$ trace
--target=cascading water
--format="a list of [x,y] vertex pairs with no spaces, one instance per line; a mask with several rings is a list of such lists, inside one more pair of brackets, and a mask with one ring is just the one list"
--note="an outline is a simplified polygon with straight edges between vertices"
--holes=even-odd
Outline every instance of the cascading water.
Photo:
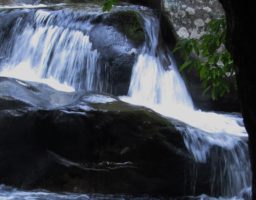
[[[218,114],[211,112],[205,112],[195,109],[192,100],[176,67],[175,62],[170,53],[164,47],[160,48],[158,44],[159,28],[159,19],[152,14],[142,13],[147,40],[134,66],[128,96],[119,98],[127,102],[148,107],[167,117],[177,119],[189,125],[181,128],[177,127],[183,135],[186,146],[198,163],[211,162],[211,170],[212,194],[219,193],[224,196],[237,196],[241,191],[250,187],[251,175],[248,149],[246,141],[241,137],[246,137],[246,132],[242,124],[242,118],[232,115]],[[101,71],[98,61],[100,55],[98,51],[93,49],[88,33],[93,27],[90,21],[90,16],[86,18],[78,12],[74,12],[70,9],[58,10],[43,10],[39,9],[34,11],[24,10],[22,16],[13,21],[13,25],[8,34],[8,43],[3,38],[7,36],[0,34],[0,68],[0,76],[11,77],[24,80],[45,83],[58,90],[67,91],[76,91],[80,90],[102,92],[102,82]],[[191,171],[192,177],[196,182],[197,167]],[[219,152],[214,150],[215,145],[222,147],[223,151]],[[98,13],[92,13],[92,17]]]
[[[185,85],[177,71],[178,70],[171,65],[165,67],[169,69],[164,69],[161,62],[160,58],[155,56],[158,54],[162,56],[167,56],[164,58],[168,63],[171,60],[168,55],[166,55],[162,52],[157,52],[158,38],[159,27],[157,19],[153,17],[148,18],[144,17],[145,25],[145,29],[148,34],[148,43],[144,47],[141,54],[139,55],[137,63],[134,67],[129,90],[128,95],[132,98],[128,99],[135,104],[144,105],[148,107],[152,108],[160,112],[166,111],[166,109],[173,111],[171,112],[177,113],[184,109],[188,109],[193,108],[193,104],[191,99],[186,89]],[[153,28],[152,24],[156,24]]]
[[[137,62],[134,67],[129,90],[128,98],[124,98],[126,101],[140,105],[144,105],[166,116],[178,119],[190,125],[210,133],[226,133],[235,135],[246,136],[245,128],[240,124],[241,118],[230,115],[222,115],[211,112],[203,112],[194,108],[192,100],[178,71],[174,60],[169,51],[169,55],[162,52],[157,48],[158,40],[159,28],[157,24],[159,23],[155,17],[144,17],[145,25],[145,30],[148,36],[148,41],[139,57]],[[169,63],[169,66],[164,66],[163,59],[164,59],[165,63]]]
[[[128,97],[121,97],[125,101],[134,104],[148,107],[165,116],[180,120],[191,126],[180,130],[184,135],[184,141],[188,149],[193,155],[195,160],[199,163],[204,163],[209,161],[213,164],[211,181],[212,185],[212,195],[219,192],[225,196],[233,196],[237,195],[244,189],[250,187],[251,179],[251,172],[247,142],[236,136],[242,136],[246,137],[246,132],[241,118],[233,115],[221,114],[217,114],[213,112],[205,112],[195,109],[191,98],[186,88],[185,84],[176,68],[175,62],[170,53],[166,55],[158,46],[159,23],[156,18],[152,16],[144,15],[144,26],[148,40],[144,47],[142,52],[139,56],[137,62],[134,66],[130,85]],[[214,152],[214,146],[221,146],[224,150],[221,152]],[[198,174],[194,170],[191,174]],[[191,178],[196,182],[196,177]],[[223,159],[219,159],[220,155]]]
[[[50,11],[38,10],[33,15],[33,23],[28,23],[24,22],[25,19],[21,17],[16,20],[10,34],[12,35],[11,40],[7,46],[12,49],[5,56],[7,59],[2,60],[0,68],[1,70],[0,75],[25,80],[45,83],[58,90],[67,91],[71,91],[83,89],[87,91],[97,91],[97,84],[101,82],[97,78],[99,72],[97,60],[99,55],[97,50],[92,50],[92,45],[89,40],[89,36],[85,33],[91,28],[89,22],[83,22],[83,26],[87,29],[77,30],[75,26],[81,25],[77,22],[77,24],[69,11],[64,12],[58,11]],[[74,27],[68,27],[69,22]]]

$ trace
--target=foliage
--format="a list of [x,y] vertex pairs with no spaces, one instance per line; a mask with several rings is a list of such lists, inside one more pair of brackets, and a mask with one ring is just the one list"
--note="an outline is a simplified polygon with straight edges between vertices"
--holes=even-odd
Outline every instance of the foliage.
[[230,78],[234,76],[234,69],[232,57],[225,47],[224,45],[225,41],[226,29],[226,22],[224,18],[218,19],[213,19],[206,25],[205,29],[206,33],[198,39],[182,39],[178,42],[174,51],[180,50],[183,54],[185,61],[180,67],[181,72],[194,69],[196,70],[203,84],[204,89],[204,93],[210,92],[213,99],[215,99],[223,96],[230,91],[231,84],[235,83],[229,82]]
[[112,10],[110,9],[114,6],[113,5],[117,4],[118,0],[105,0],[105,1],[103,5],[103,11],[107,11]]

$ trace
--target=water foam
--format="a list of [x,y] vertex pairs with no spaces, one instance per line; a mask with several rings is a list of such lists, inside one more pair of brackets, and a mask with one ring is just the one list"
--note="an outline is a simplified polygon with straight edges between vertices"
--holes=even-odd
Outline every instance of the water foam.
[[[69,92],[82,89],[88,91],[95,90],[95,78],[98,72],[97,63],[99,55],[97,51],[92,49],[92,45],[89,40],[89,36],[85,33],[79,30],[72,30],[64,26],[67,21],[65,20],[59,20],[60,25],[54,25],[54,20],[57,16],[46,11],[38,10],[35,14],[35,24],[27,24],[20,33],[13,33],[14,36],[9,44],[12,50],[8,60],[0,65],[0,76],[10,77],[28,81],[32,81],[44,83],[58,90]],[[15,32],[21,25],[20,18],[18,19],[13,29]],[[60,26],[62,22],[64,25]]]

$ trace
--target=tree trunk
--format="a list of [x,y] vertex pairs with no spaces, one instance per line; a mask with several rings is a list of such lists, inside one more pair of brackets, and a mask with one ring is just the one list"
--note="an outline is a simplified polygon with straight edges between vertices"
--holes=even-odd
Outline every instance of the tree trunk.
[[228,28],[228,39],[227,44],[228,48],[233,56],[235,64],[237,68],[237,77],[238,89],[239,97],[241,102],[242,112],[244,119],[245,126],[249,135],[249,144],[253,175],[252,193],[253,195],[252,199],[256,199],[256,77],[254,72],[255,64],[253,44],[252,42],[255,34],[253,30],[254,26],[254,12],[255,14],[253,3],[247,0],[243,1],[227,0],[220,0],[223,6],[226,13]]

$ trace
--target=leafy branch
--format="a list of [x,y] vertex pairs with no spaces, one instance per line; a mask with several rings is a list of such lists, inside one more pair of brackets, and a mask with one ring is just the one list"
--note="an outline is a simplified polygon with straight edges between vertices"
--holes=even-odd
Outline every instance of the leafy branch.
[[182,72],[194,69],[197,71],[202,82],[204,90],[204,93],[210,92],[212,99],[216,99],[223,96],[230,91],[231,85],[235,85],[229,81],[235,74],[233,62],[232,58],[230,54],[224,46],[226,33],[226,22],[224,18],[218,19],[213,19],[206,25],[205,29],[206,33],[198,39],[183,39],[179,40],[174,51],[180,50],[183,54],[184,59],[184,63],[180,67],[180,71]]

